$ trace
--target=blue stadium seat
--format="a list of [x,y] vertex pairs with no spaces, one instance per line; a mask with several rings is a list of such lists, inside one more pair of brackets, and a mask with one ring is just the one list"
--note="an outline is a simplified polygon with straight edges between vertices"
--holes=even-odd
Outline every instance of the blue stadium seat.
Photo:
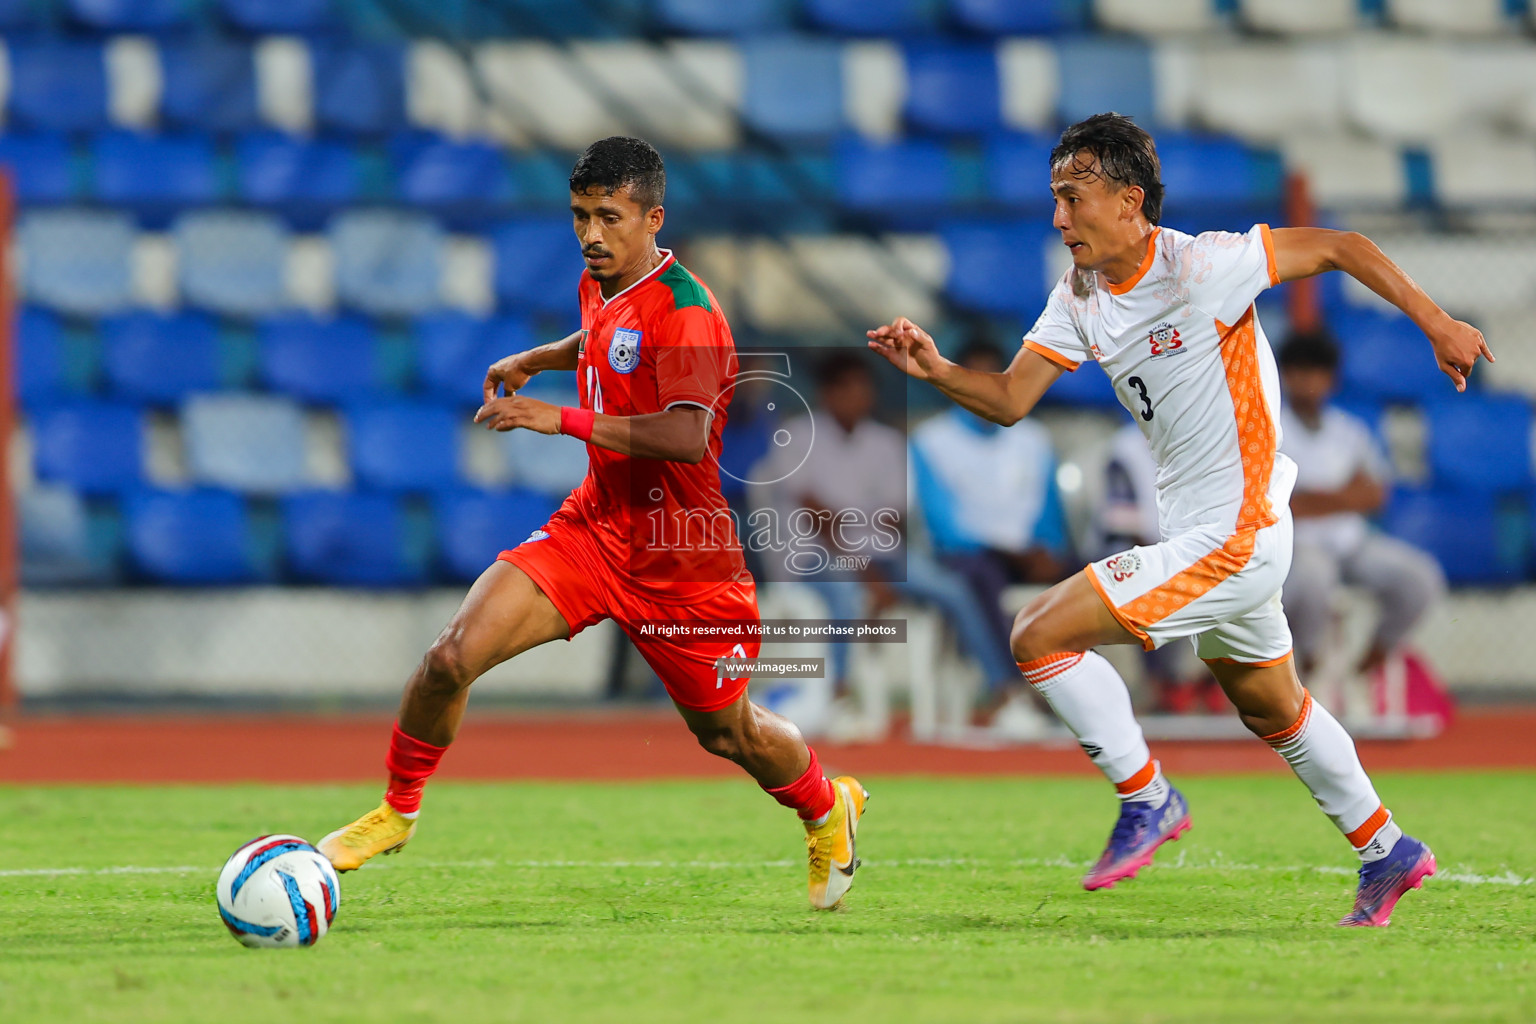
[[1089,0],[947,0],[951,15],[961,25],[973,31],[990,35],[1039,34],[1069,31],[1086,28],[1089,22]]
[[103,367],[113,392],[125,399],[139,402],[174,403],[192,392],[218,390],[225,381],[216,323],[204,314],[189,312],[168,315],[139,310],[102,320]]
[[1494,496],[1486,492],[1402,489],[1393,494],[1382,518],[1387,532],[1432,554],[1439,562],[1452,585],[1513,584],[1522,581],[1525,551],[1510,551],[1501,541],[1499,506]]
[[19,234],[24,258],[22,269],[23,287],[28,299],[70,314],[90,316],[113,312],[128,306],[132,297],[131,257],[136,234],[131,218],[117,211],[63,209],[30,212],[23,218]]
[[95,196],[107,204],[137,208],[141,214],[158,220],[169,216],[175,207],[210,203],[218,199],[220,188],[213,147],[209,138],[200,135],[155,136],[123,131],[99,133],[92,148],[95,167]]
[[15,38],[7,41],[10,66],[10,111],[16,125],[25,128],[65,131],[87,131],[108,127],[107,81],[102,47],[98,43],[54,40]]
[[[562,501],[585,477],[588,467],[586,445],[578,439],[566,436],[549,436],[526,430],[515,430],[497,435],[502,453],[512,478],[519,486],[545,494]],[[563,389],[557,387],[538,396],[554,405],[577,405],[579,400],[574,388]]]
[[884,0],[878,3],[867,0],[804,0],[804,14],[818,27],[836,33],[861,36],[880,36],[917,34],[933,27],[936,12],[930,0]]
[[1000,127],[1000,82],[995,54],[991,46],[924,43],[908,44],[906,56],[908,86],[905,114],[910,126],[920,131],[964,134],[990,132]]
[[239,496],[223,491],[196,491],[188,492],[149,492],[131,495],[125,503],[128,547],[135,567],[153,581],[180,584],[229,584],[253,582],[267,575],[257,563],[257,553],[245,504]]
[[17,324],[17,393],[22,403],[29,408],[57,400],[66,392],[68,382],[64,349],[63,328],[56,316],[42,308],[31,307],[21,310]]
[[357,155],[348,145],[331,140],[304,139],[276,132],[259,132],[241,136],[235,151],[237,190],[240,198],[249,203],[272,207],[306,227],[311,227],[336,208],[354,201],[360,193],[361,171]]
[[404,47],[393,43],[348,44],[327,42],[312,45],[316,123],[324,130],[350,134],[381,135],[405,127]]
[[783,29],[789,24],[791,9],[786,0],[733,0],[727,4],[714,0],[655,0],[654,11],[663,26],[669,31],[705,35],[746,35]]
[[0,30],[14,30],[35,28],[45,15],[45,11],[40,9],[36,0],[0,0]]
[[219,5],[225,17],[235,26],[252,34],[305,33],[321,31],[334,27],[337,23],[335,0],[220,0]]
[[954,189],[948,152],[942,144],[928,140],[913,140],[884,145],[846,137],[835,148],[838,196],[846,206],[863,211],[892,211],[898,208],[940,209],[950,201]]
[[398,498],[385,494],[315,492],[291,496],[282,502],[282,520],[288,567],[302,581],[340,585],[408,585],[426,582],[427,560],[410,548],[407,521]]
[[331,223],[329,233],[335,258],[337,294],[345,304],[370,314],[380,316],[414,316],[438,306],[442,266],[443,232],[436,222],[423,214],[386,210],[360,210],[341,213]]
[[534,491],[516,488],[504,492],[457,491],[439,496],[434,502],[437,541],[443,562],[453,578],[465,582],[473,581],[493,562],[501,551],[516,547],[547,522],[560,505],[556,500]]
[[1157,139],[1157,146],[1168,203],[1205,208],[1216,204],[1255,206],[1277,204],[1281,197],[1283,173],[1279,158],[1268,158],[1252,151],[1237,140],[1162,132]]
[[[1150,48],[1142,41],[1120,37],[1078,36],[1062,40],[1057,45],[1059,66],[1063,69],[1063,87],[1060,92],[1058,111],[1062,122],[1073,123],[1100,112],[1113,111],[1134,117],[1143,127],[1153,128],[1156,118],[1155,97]],[[1070,74],[1070,69],[1094,68],[1093,75]]]
[[1531,462],[1532,410],[1524,396],[1471,393],[1452,395],[1429,403],[1425,409],[1428,428],[1427,459],[1434,482],[1441,487],[1506,492],[1524,490],[1533,483]]
[[309,314],[295,312],[267,318],[258,324],[259,374],[268,387],[311,403],[332,404],[362,399],[382,392],[388,387],[375,331],[369,322],[356,316],[343,316],[323,321]]
[[196,395],[185,402],[181,412],[182,432],[190,476],[199,484],[256,494],[277,494],[298,490],[305,481],[306,443],[305,420],[301,408],[290,399],[277,396],[235,393]]
[[189,0],[67,0],[67,8],[74,19],[84,25],[102,32],[160,32],[185,26],[194,14],[194,3]]
[[423,386],[435,397],[451,402],[479,404],[483,396],[483,382],[486,369],[494,362],[508,355],[533,347],[538,341],[525,319],[515,315],[483,319],[455,310],[441,310],[418,318],[415,324],[418,372]]
[[282,223],[270,214],[225,210],[204,210],[187,213],[177,220],[174,232],[179,256],[178,267],[183,298],[190,303],[228,316],[253,317],[274,313],[288,306],[286,273],[289,237]]
[[28,586],[50,586],[110,582],[110,565],[102,565],[93,555],[89,518],[84,500],[77,492],[67,487],[39,485],[20,492],[17,496],[22,583]]
[[396,140],[392,150],[397,195],[403,202],[431,209],[458,222],[472,223],[490,210],[518,200],[520,191],[500,148],[485,142],[457,142],[437,136],[412,133]]
[[1084,362],[1076,371],[1062,373],[1041,398],[1044,403],[1090,408],[1107,411],[1112,410],[1124,411],[1119,399],[1107,374],[1093,362]]
[[403,402],[355,405],[346,414],[349,458],[358,484],[371,488],[396,491],[427,491],[448,489],[458,483],[458,435],[467,417],[445,405]]
[[[843,128],[842,47],[833,40],[801,36],[782,36],[745,40],[741,46],[745,82],[741,116],[747,125],[773,136],[792,139],[813,139],[833,136]],[[709,0],[709,6],[727,10],[731,5],[719,5]]]
[[1386,313],[1371,309],[1355,307],[1347,310],[1336,310],[1329,319],[1329,326],[1339,340],[1341,351],[1341,376],[1343,389],[1390,402],[1421,402],[1454,395],[1453,385],[1441,372],[1421,332],[1407,317],[1394,311]]
[[1047,216],[1053,205],[1050,193],[1050,155],[1057,141],[1056,137],[1041,134],[999,133],[988,137],[984,155],[986,187],[990,194],[1014,207],[1023,207]]
[[1043,307],[1049,291],[1045,276],[1043,253],[1045,239],[1054,232],[1046,222],[957,222],[941,226],[940,235],[950,255],[946,291],[952,300],[963,307],[985,313],[1014,314],[1031,321]]
[[585,268],[569,215],[512,220],[496,228],[489,236],[495,256],[495,289],[499,301],[513,308],[555,314],[573,315],[578,311],[577,294],[579,279]]
[[161,109],[165,124],[172,128],[224,132],[254,131],[260,128],[254,58],[249,46],[208,39],[164,41],[160,45],[163,86]]
[[140,409],[125,404],[98,402],[71,402],[41,409],[31,420],[36,475],[41,479],[68,485],[85,494],[110,494],[138,486],[141,480],[144,454],[144,428]]
[[76,192],[70,147],[66,139],[58,133],[39,133],[30,135],[0,134],[0,162],[10,174],[16,197],[22,203],[59,203],[73,198]]

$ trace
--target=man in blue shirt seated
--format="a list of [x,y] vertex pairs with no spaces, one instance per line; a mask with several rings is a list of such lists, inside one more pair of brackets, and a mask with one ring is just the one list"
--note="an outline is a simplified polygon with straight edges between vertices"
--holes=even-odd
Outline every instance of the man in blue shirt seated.
[[[1062,579],[1071,550],[1056,480],[1056,458],[1048,429],[1030,418],[1005,429],[957,406],[926,421],[912,433],[912,462],[919,506],[940,563],[963,577],[983,609],[994,647],[1007,653],[1012,619],[1001,608],[1002,591],[1011,583],[1053,583]],[[1007,366],[999,347],[980,338],[968,343],[956,357],[961,365],[977,372],[999,373]],[[1024,708],[1005,708],[996,724],[1003,729],[1014,715],[1025,717]]]

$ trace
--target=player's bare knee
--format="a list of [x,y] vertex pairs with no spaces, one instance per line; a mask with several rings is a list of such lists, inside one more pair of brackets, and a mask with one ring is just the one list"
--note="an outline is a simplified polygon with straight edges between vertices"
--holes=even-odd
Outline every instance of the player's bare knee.
[[455,692],[469,686],[477,675],[465,659],[462,646],[454,636],[443,636],[433,643],[424,657],[420,676],[423,683],[434,691]]
[[741,733],[737,728],[730,726],[706,726],[694,728],[694,733],[702,748],[714,755],[739,763],[742,759],[744,752]]
[[1045,598],[1042,596],[1029,603],[1016,616],[1010,635],[1010,646],[1016,662],[1025,663],[1060,652],[1059,639],[1050,625]]

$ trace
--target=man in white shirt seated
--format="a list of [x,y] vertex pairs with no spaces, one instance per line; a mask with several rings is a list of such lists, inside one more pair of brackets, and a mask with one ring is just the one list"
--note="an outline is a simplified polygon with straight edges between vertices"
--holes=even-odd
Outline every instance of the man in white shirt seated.
[[[1065,518],[1055,480],[1056,458],[1049,430],[1031,418],[1006,429],[956,406],[922,423],[912,434],[912,465],[917,501],[935,553],[942,565],[964,578],[978,602],[993,636],[1003,676],[989,681],[1009,692],[1024,689],[1010,655],[1011,616],[1002,610],[1002,594],[1011,583],[1055,583],[1064,577],[1069,545]],[[1003,372],[1008,362],[995,344],[976,338],[959,351],[956,361],[969,369],[990,373]]]
[[1294,555],[1282,596],[1302,672],[1314,666],[1327,635],[1337,590],[1343,583],[1369,591],[1379,606],[1380,616],[1371,644],[1358,667],[1362,673],[1377,669],[1445,590],[1443,571],[1430,555],[1406,543],[1374,531],[1366,517],[1380,510],[1387,497],[1390,468],[1368,426],[1360,419],[1328,403],[1336,385],[1340,350],[1326,331],[1292,332],[1277,354],[1285,402],[1281,417],[1283,435],[1280,450],[1298,465],[1298,477],[1291,501],[1294,524]]
[[[780,433],[786,438],[814,437],[808,451],[795,444],[778,445],[752,472],[757,479],[774,482],[761,489],[791,531],[818,521],[816,535],[804,535],[789,556],[764,557],[769,580],[795,579],[809,584],[821,594],[833,619],[877,617],[903,598],[936,608],[955,629],[964,653],[978,660],[989,682],[1012,681],[1019,675],[1006,642],[998,643],[984,612],[963,578],[939,565],[913,538],[908,519],[907,439],[901,431],[874,419],[877,394],[872,360],[860,349],[832,354],[817,368],[817,406],[811,416],[786,420]],[[840,692],[846,679],[848,645],[834,642],[829,649],[829,669]],[[752,545],[757,528],[749,524],[742,534]],[[823,562],[826,554],[836,561],[831,567]],[[863,568],[844,568],[851,560]]]

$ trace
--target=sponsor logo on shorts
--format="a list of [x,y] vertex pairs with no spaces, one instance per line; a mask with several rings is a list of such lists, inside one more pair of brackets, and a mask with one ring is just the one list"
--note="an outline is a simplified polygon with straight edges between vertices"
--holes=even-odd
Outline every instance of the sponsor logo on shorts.
[[1154,327],[1149,334],[1150,354],[1154,357],[1181,353],[1185,351],[1179,332],[1171,323],[1163,322]]
[[1135,552],[1127,552],[1110,558],[1105,564],[1115,583],[1123,583],[1136,573],[1141,567],[1141,560]]
[[633,371],[638,365],[642,338],[642,331],[634,329],[620,328],[615,330],[608,351],[608,356],[611,367],[618,373],[627,374]]
[[550,534],[542,529],[535,529],[523,543],[529,543],[542,540],[549,538]]

